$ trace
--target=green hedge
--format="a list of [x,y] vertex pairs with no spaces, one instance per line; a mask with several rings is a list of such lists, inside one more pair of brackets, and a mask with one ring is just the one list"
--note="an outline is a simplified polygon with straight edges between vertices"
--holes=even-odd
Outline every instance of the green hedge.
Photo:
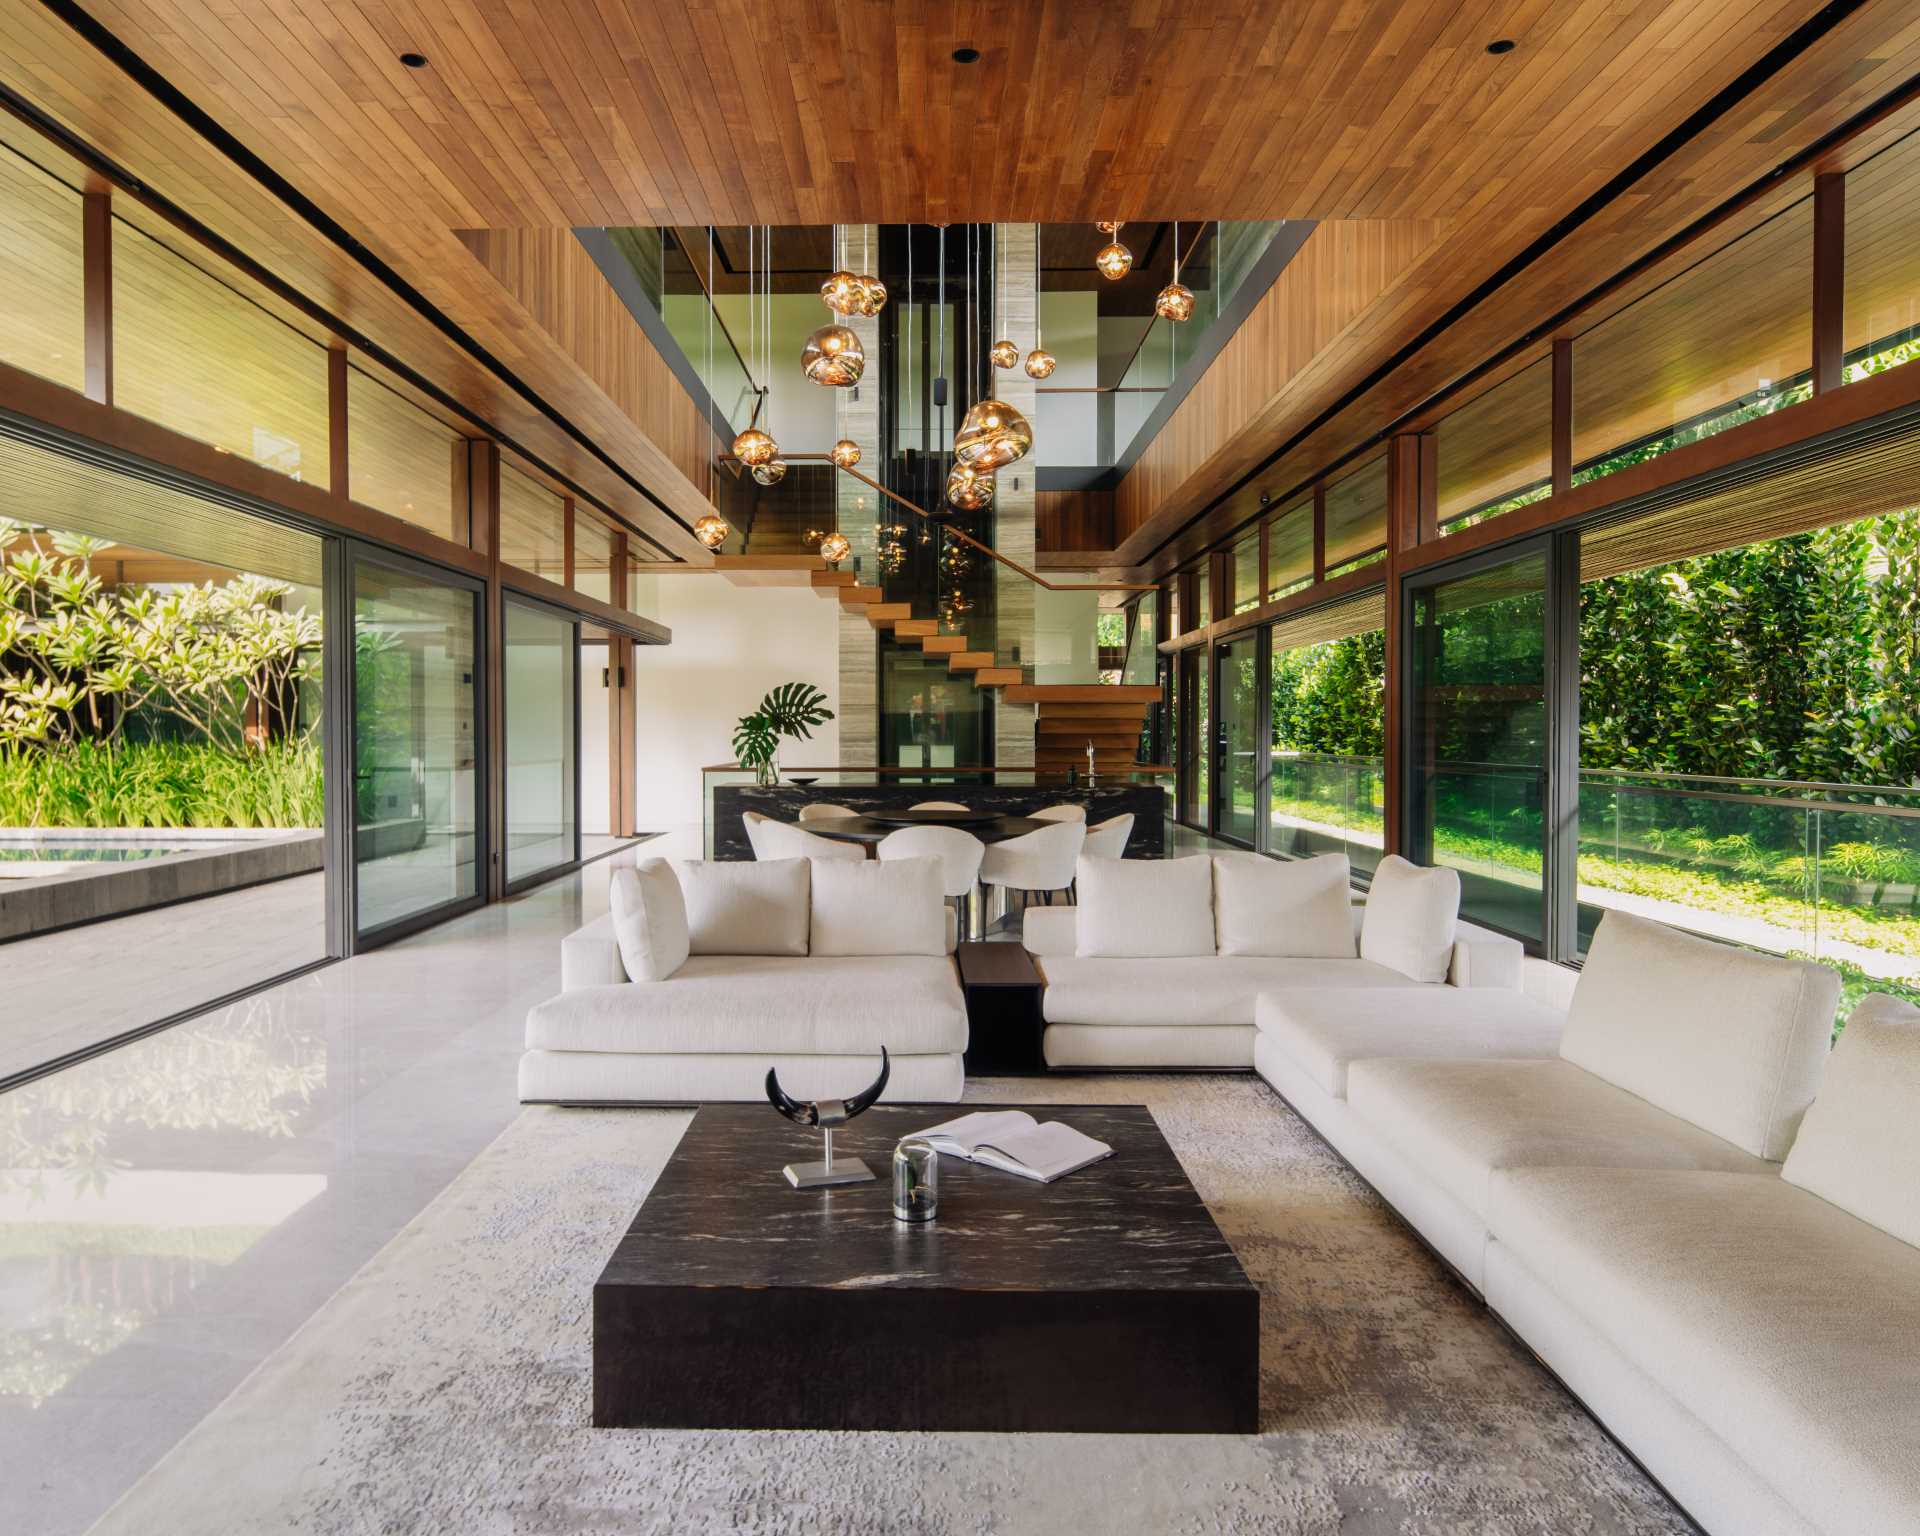
[[205,743],[122,742],[112,747],[81,739],[56,748],[0,752],[0,826],[63,828],[319,828],[323,823],[322,762],[317,744],[285,743],[236,754]]

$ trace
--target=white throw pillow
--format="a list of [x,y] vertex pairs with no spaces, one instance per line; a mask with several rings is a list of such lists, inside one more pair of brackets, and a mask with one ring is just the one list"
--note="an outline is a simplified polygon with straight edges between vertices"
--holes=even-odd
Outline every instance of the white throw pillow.
[[684,894],[692,954],[801,956],[807,954],[810,860],[798,858],[766,861],[676,861],[674,867]]
[[1331,853],[1303,860],[1280,861],[1249,852],[1213,855],[1213,901],[1219,955],[1301,958],[1354,958],[1356,951],[1350,904],[1351,870],[1346,854]]
[[1782,1178],[1911,1245],[1920,1248],[1920,1008],[1884,994],[1869,994],[1856,1008],[1828,1059],[1817,1095],[1808,1110],[1782,1170]]
[[1198,855],[1169,860],[1080,858],[1077,865],[1076,955],[1081,957],[1156,958],[1215,954],[1216,942],[1212,907],[1213,866],[1210,856]]
[[1752,952],[1690,935],[1659,923],[1615,911],[1606,914],[1596,932],[1572,998],[1560,1051],[1563,1059],[1763,1159],[1781,1161],[1786,1155],[1826,1062],[1840,979],[1826,967]]
[[1448,980],[1460,898],[1459,874],[1447,867],[1420,867],[1395,854],[1382,858],[1373,875],[1365,903],[1359,942],[1360,958],[1388,967],[1418,982],[1437,984]]
[[816,956],[945,955],[947,927],[942,864],[934,856],[881,861],[819,861],[812,866],[811,953]]
[[650,857],[631,869],[617,869],[612,876],[610,895],[614,929],[623,967],[634,982],[657,982],[669,978],[690,955],[690,939],[687,910],[681,887],[671,866],[663,859]]

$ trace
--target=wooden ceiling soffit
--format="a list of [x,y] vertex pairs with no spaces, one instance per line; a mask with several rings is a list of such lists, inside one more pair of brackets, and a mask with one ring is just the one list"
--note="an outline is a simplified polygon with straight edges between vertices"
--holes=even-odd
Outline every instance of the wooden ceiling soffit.
[[1359,322],[1401,309],[1404,281],[1445,232],[1438,221],[1336,220],[1320,222],[1116,489],[1114,521],[1118,557],[1138,565],[1176,528],[1249,471],[1271,448],[1275,424],[1287,416],[1294,392],[1310,386],[1329,354],[1351,355],[1350,337]]
[[[641,432],[473,258],[450,229],[422,220],[419,207],[393,207],[375,224],[338,200],[340,189],[298,156],[286,165],[287,181],[209,138],[203,127],[44,5],[0,6],[0,81],[46,121],[116,166],[170,219],[223,243],[335,321],[351,344],[365,337],[378,364],[392,360],[677,557],[704,563],[711,556],[693,537],[677,501],[653,487],[665,455],[639,449]],[[147,61],[184,86],[193,76],[178,37],[130,34]],[[290,120],[262,94],[244,105],[263,119]],[[106,18],[125,38],[129,17],[117,10]]]
[[457,230],[456,237],[520,308],[624,416],[637,434],[632,443],[636,455],[648,461],[647,484],[690,522],[708,509],[700,489],[711,460],[712,438],[697,404],[585,249],[569,230]]

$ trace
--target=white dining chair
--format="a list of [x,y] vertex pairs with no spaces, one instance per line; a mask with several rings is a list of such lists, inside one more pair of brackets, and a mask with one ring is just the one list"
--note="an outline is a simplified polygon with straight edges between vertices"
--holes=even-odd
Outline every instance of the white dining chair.
[[1062,803],[1028,813],[1028,819],[1054,822],[1075,821],[1084,823],[1087,819],[1084,807],[1078,805]]
[[1135,821],[1133,813],[1123,813],[1088,828],[1083,850],[1084,856],[1116,859],[1123,858]]
[[938,858],[941,866],[944,895],[955,900],[960,934],[973,938],[972,924],[980,870],[986,848],[979,838],[956,828],[928,826],[902,828],[887,835],[876,845],[876,857],[882,861],[922,857]]
[[930,810],[953,811],[965,811],[970,808],[965,805],[957,802],[943,801],[928,801],[912,805],[909,809],[915,811]]
[[803,824],[808,822],[855,816],[861,814],[849,807],[830,803],[810,802],[799,809],[798,821]]
[[987,847],[980,872],[981,881],[993,890],[1004,913],[1008,892],[1041,893],[1050,905],[1053,892],[1066,892],[1073,883],[1076,863],[1088,832],[1084,822],[1060,821]]
[[764,861],[797,858],[862,861],[867,857],[864,845],[824,838],[756,812],[744,812],[743,817],[748,837],[756,859]]

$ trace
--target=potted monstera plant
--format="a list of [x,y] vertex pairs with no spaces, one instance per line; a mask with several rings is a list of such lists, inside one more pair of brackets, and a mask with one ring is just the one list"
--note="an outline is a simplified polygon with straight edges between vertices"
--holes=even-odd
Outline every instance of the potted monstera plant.
[[733,746],[739,766],[754,770],[758,784],[774,784],[779,782],[778,755],[781,739],[811,740],[811,728],[836,718],[826,706],[826,694],[806,683],[790,682],[768,691],[755,711],[739,719],[733,737]]

